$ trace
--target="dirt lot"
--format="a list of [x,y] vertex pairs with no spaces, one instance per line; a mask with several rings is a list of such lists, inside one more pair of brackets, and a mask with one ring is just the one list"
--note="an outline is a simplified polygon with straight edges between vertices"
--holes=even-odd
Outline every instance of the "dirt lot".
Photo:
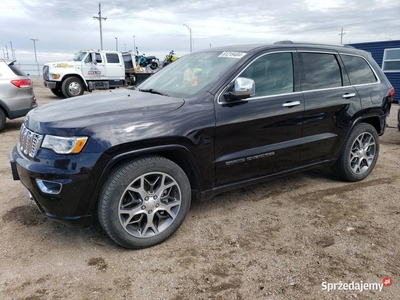
[[[0,299],[183,299],[400,299],[400,157],[400,134],[397,130],[395,116],[398,105],[394,105],[389,121],[389,127],[381,140],[380,158],[374,171],[366,180],[356,183],[339,182],[327,169],[318,170],[271,181],[258,185],[223,194],[207,202],[193,204],[186,221],[177,233],[165,243],[149,249],[134,251],[128,251],[114,244],[97,225],[85,230],[69,228],[47,219],[40,214],[34,205],[29,203],[26,190],[19,181],[12,181],[8,158],[8,154],[18,139],[22,119],[7,122],[6,129],[0,135]],[[390,276],[393,284],[380,291],[323,291],[323,283],[382,283],[385,276]],[[34,88],[39,105],[59,100],[41,85],[40,80],[35,80]]]

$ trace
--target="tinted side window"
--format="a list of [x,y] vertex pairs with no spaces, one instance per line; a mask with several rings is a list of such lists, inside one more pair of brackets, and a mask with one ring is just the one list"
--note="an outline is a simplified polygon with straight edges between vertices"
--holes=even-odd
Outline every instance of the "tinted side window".
[[362,84],[375,83],[377,80],[374,74],[369,65],[363,58],[356,56],[345,55],[341,55],[344,64],[346,69],[349,76],[350,81],[352,85]]
[[255,97],[273,95],[288,93],[293,92],[293,70],[292,53],[275,53],[271,54],[265,55],[252,62],[239,76],[253,79],[255,82]]
[[119,62],[119,58],[118,54],[112,53],[107,53],[106,56],[107,62],[110,63],[119,63],[120,61]]
[[342,86],[342,80],[341,71],[335,55],[334,54],[314,53],[302,53],[303,63],[305,78],[303,78],[302,87],[302,91],[308,90],[329,88]]

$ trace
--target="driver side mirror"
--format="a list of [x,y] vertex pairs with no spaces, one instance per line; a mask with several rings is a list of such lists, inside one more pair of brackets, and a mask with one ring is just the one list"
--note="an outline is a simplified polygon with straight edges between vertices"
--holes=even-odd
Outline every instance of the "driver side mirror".
[[243,77],[239,77],[233,82],[233,87],[229,89],[226,93],[224,93],[225,100],[229,102],[237,100],[241,100],[246,99],[252,96],[254,96],[255,92],[255,83],[253,79],[251,79]]
[[96,65],[97,63],[96,58],[96,54],[94,53],[89,54],[91,55],[92,63]]

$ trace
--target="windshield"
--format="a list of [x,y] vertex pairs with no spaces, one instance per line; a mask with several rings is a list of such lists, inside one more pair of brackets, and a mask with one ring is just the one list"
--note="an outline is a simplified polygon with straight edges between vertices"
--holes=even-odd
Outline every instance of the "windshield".
[[74,61],[82,61],[82,59],[86,56],[87,52],[78,52],[73,58]]
[[203,52],[190,54],[180,58],[155,74],[139,85],[139,90],[147,90],[151,89],[158,92],[174,97],[191,97],[199,95],[204,92],[214,83],[218,80],[220,76],[224,73],[241,58],[245,55],[245,53],[216,51],[214,52]]

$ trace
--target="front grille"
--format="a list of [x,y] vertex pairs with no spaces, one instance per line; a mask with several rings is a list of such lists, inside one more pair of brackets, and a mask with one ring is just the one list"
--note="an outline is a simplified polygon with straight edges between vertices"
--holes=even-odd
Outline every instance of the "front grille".
[[28,156],[34,158],[38,150],[40,147],[43,137],[43,135],[38,134],[30,130],[23,124],[22,124],[20,132],[20,148],[23,153]]
[[49,68],[48,66],[44,66],[43,69],[43,79],[45,80],[49,80]]

